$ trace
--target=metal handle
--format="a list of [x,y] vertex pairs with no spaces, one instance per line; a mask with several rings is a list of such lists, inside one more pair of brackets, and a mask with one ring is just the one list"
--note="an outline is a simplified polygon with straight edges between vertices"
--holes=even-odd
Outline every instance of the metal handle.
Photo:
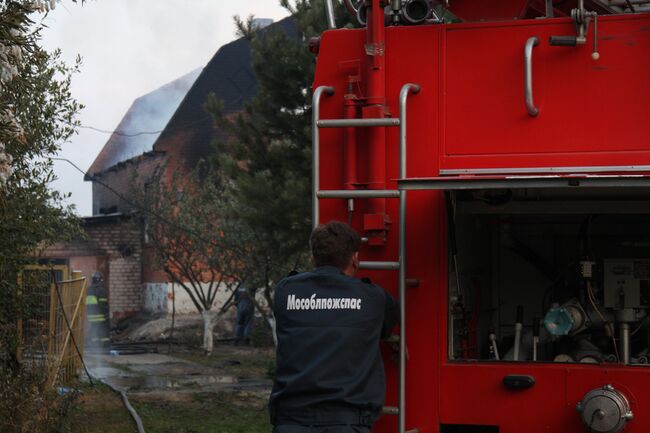
[[532,56],[533,52],[533,48],[539,44],[539,38],[535,36],[528,39],[526,43],[524,52],[525,62],[525,102],[528,113],[532,118],[539,114],[539,109],[535,106],[533,98]]
[[312,103],[312,220],[313,228],[317,227],[319,223],[319,206],[317,194],[320,188],[319,184],[320,176],[320,136],[318,124],[320,116],[320,106],[321,98],[323,94],[330,96],[335,93],[334,87],[326,86],[320,86],[313,92]]
[[330,29],[336,29],[336,24],[335,20],[334,7],[332,1],[333,0],[325,0],[325,6],[326,16],[329,30]]

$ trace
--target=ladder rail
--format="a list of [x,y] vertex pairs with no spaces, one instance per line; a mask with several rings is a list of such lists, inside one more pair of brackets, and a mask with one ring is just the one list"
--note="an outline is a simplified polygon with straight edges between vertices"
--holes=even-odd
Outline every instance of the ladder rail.
[[320,128],[353,127],[399,126],[399,177],[403,179],[407,178],[407,104],[409,95],[419,93],[421,87],[417,84],[407,83],[402,86],[399,97],[399,118],[373,119],[340,119],[320,120],[320,104],[323,94],[330,96],[336,91],[330,86],[319,86],[314,92],[312,102],[312,220],[314,229],[319,223],[319,198],[337,198],[341,199],[362,198],[399,198],[398,262],[361,262],[362,269],[386,269],[399,271],[398,288],[400,321],[399,342],[399,355],[398,406],[390,408],[387,413],[398,415],[398,433],[407,433],[406,426],[406,297],[406,219],[407,191],[403,189],[397,190],[340,190],[320,191]]
[[315,229],[319,223],[319,206],[317,193],[318,193],[320,186],[320,133],[318,125],[320,114],[320,104],[323,94],[330,96],[335,92],[334,87],[328,86],[320,86],[313,92],[312,103],[312,225]]
[[[406,433],[406,308],[406,216],[407,190],[400,190],[399,205],[399,228],[398,238],[399,282],[398,286],[400,321],[399,356],[399,363],[398,420],[398,433]],[[417,94],[420,90],[420,85],[408,83],[401,87],[399,102],[400,110],[399,117],[400,121],[399,142],[399,176],[403,179],[407,177],[407,103],[409,94]]]

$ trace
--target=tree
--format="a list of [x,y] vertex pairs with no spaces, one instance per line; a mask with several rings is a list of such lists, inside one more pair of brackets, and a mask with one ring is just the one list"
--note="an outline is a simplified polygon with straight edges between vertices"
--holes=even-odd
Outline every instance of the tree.
[[[253,66],[258,85],[258,93],[241,113],[233,118],[222,110],[222,104],[212,94],[205,107],[214,117],[218,126],[228,132],[229,139],[217,141],[214,171],[219,173],[224,186],[223,205],[220,214],[223,225],[237,228],[224,231],[230,245],[239,245],[246,250],[241,257],[244,272],[256,287],[262,288],[267,306],[272,307],[272,285],[293,269],[299,269],[307,265],[309,257],[307,246],[311,225],[310,179],[311,167],[311,84],[313,80],[315,59],[306,46],[308,41],[326,29],[324,3],[320,0],[298,0],[293,3],[283,0],[280,4],[291,13],[298,29],[298,38],[292,37],[275,25],[258,31],[253,25],[252,17],[245,21],[235,18],[240,34],[250,40]],[[337,23],[349,22],[350,17],[344,7],[337,2]],[[273,328],[274,321],[269,308],[263,308],[258,304],[258,308]]]
[[[64,195],[48,187],[54,178],[53,165],[50,157],[58,152],[62,143],[74,133],[77,123],[75,116],[82,107],[71,97],[70,88],[71,75],[78,70],[78,64],[70,67],[59,61],[60,52],[48,53],[39,46],[40,26],[33,30],[34,24],[30,18],[32,8],[13,1],[5,1],[0,3],[0,146],[6,153],[4,158],[6,181],[0,195],[0,237],[3,241],[0,245],[0,288],[3,301],[0,308],[0,322],[2,329],[12,334],[15,330],[12,326],[19,308],[16,276],[23,265],[33,259],[35,252],[53,242],[71,238],[77,231],[79,225],[72,208],[63,204]],[[2,349],[14,349],[16,339],[4,333],[0,338]]]
[[[181,287],[188,295],[203,319],[203,347],[207,355],[212,353],[213,347],[213,330],[215,322],[230,306],[229,301],[215,312],[213,308],[218,293],[226,288],[236,290],[239,284],[235,277],[239,272],[239,259],[226,245],[223,238],[223,230],[219,223],[220,205],[220,191],[216,184],[209,176],[201,174],[201,164],[189,174],[173,174],[170,181],[163,174],[155,176],[139,194],[144,221],[146,242],[153,251],[156,265],[165,272],[174,285]],[[133,185],[142,184],[134,179]]]
[[41,25],[32,21],[35,12],[42,12],[45,2],[22,2],[0,0],[0,240],[0,371],[0,431],[7,432],[21,431],[48,432],[57,430],[61,415],[54,396],[41,388],[42,372],[35,363],[21,363],[15,355],[19,344],[17,320],[29,311],[29,293],[21,293],[18,287],[18,276],[24,265],[32,261],[39,250],[53,242],[72,238],[78,231],[78,222],[71,208],[63,204],[65,196],[48,186],[54,177],[51,157],[59,151],[61,144],[73,134],[77,125],[76,116],[81,107],[70,95],[70,76],[78,70],[79,63],[70,67],[60,61],[58,52],[48,53],[39,46]]

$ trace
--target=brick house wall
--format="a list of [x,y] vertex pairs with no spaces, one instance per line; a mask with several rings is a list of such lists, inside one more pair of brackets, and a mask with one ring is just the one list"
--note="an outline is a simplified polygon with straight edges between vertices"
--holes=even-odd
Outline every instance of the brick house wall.
[[143,304],[142,275],[142,235],[140,230],[131,218],[122,214],[111,214],[84,218],[84,229],[87,235],[85,239],[80,239],[67,243],[59,243],[48,248],[42,253],[41,258],[48,259],[65,259],[73,270],[81,270],[89,282],[94,272],[98,271],[102,274],[105,286],[108,290],[110,318],[113,324],[142,310]]

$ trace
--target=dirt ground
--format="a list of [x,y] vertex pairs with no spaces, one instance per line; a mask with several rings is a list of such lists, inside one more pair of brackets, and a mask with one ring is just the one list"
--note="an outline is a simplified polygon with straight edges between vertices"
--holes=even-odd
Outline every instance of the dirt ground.
[[[142,419],[146,433],[247,433],[270,432],[270,427],[266,405],[272,382],[271,378],[274,367],[274,351],[269,348],[237,347],[229,345],[217,345],[212,356],[205,356],[195,349],[174,346],[169,354],[167,345],[153,348],[159,353],[112,355],[88,354],[86,358],[91,374],[116,388],[125,390],[132,404]],[[91,386],[86,383],[81,386],[81,392],[72,414],[75,433],[127,433],[136,431],[135,425],[125,409],[119,396],[104,385]]]

